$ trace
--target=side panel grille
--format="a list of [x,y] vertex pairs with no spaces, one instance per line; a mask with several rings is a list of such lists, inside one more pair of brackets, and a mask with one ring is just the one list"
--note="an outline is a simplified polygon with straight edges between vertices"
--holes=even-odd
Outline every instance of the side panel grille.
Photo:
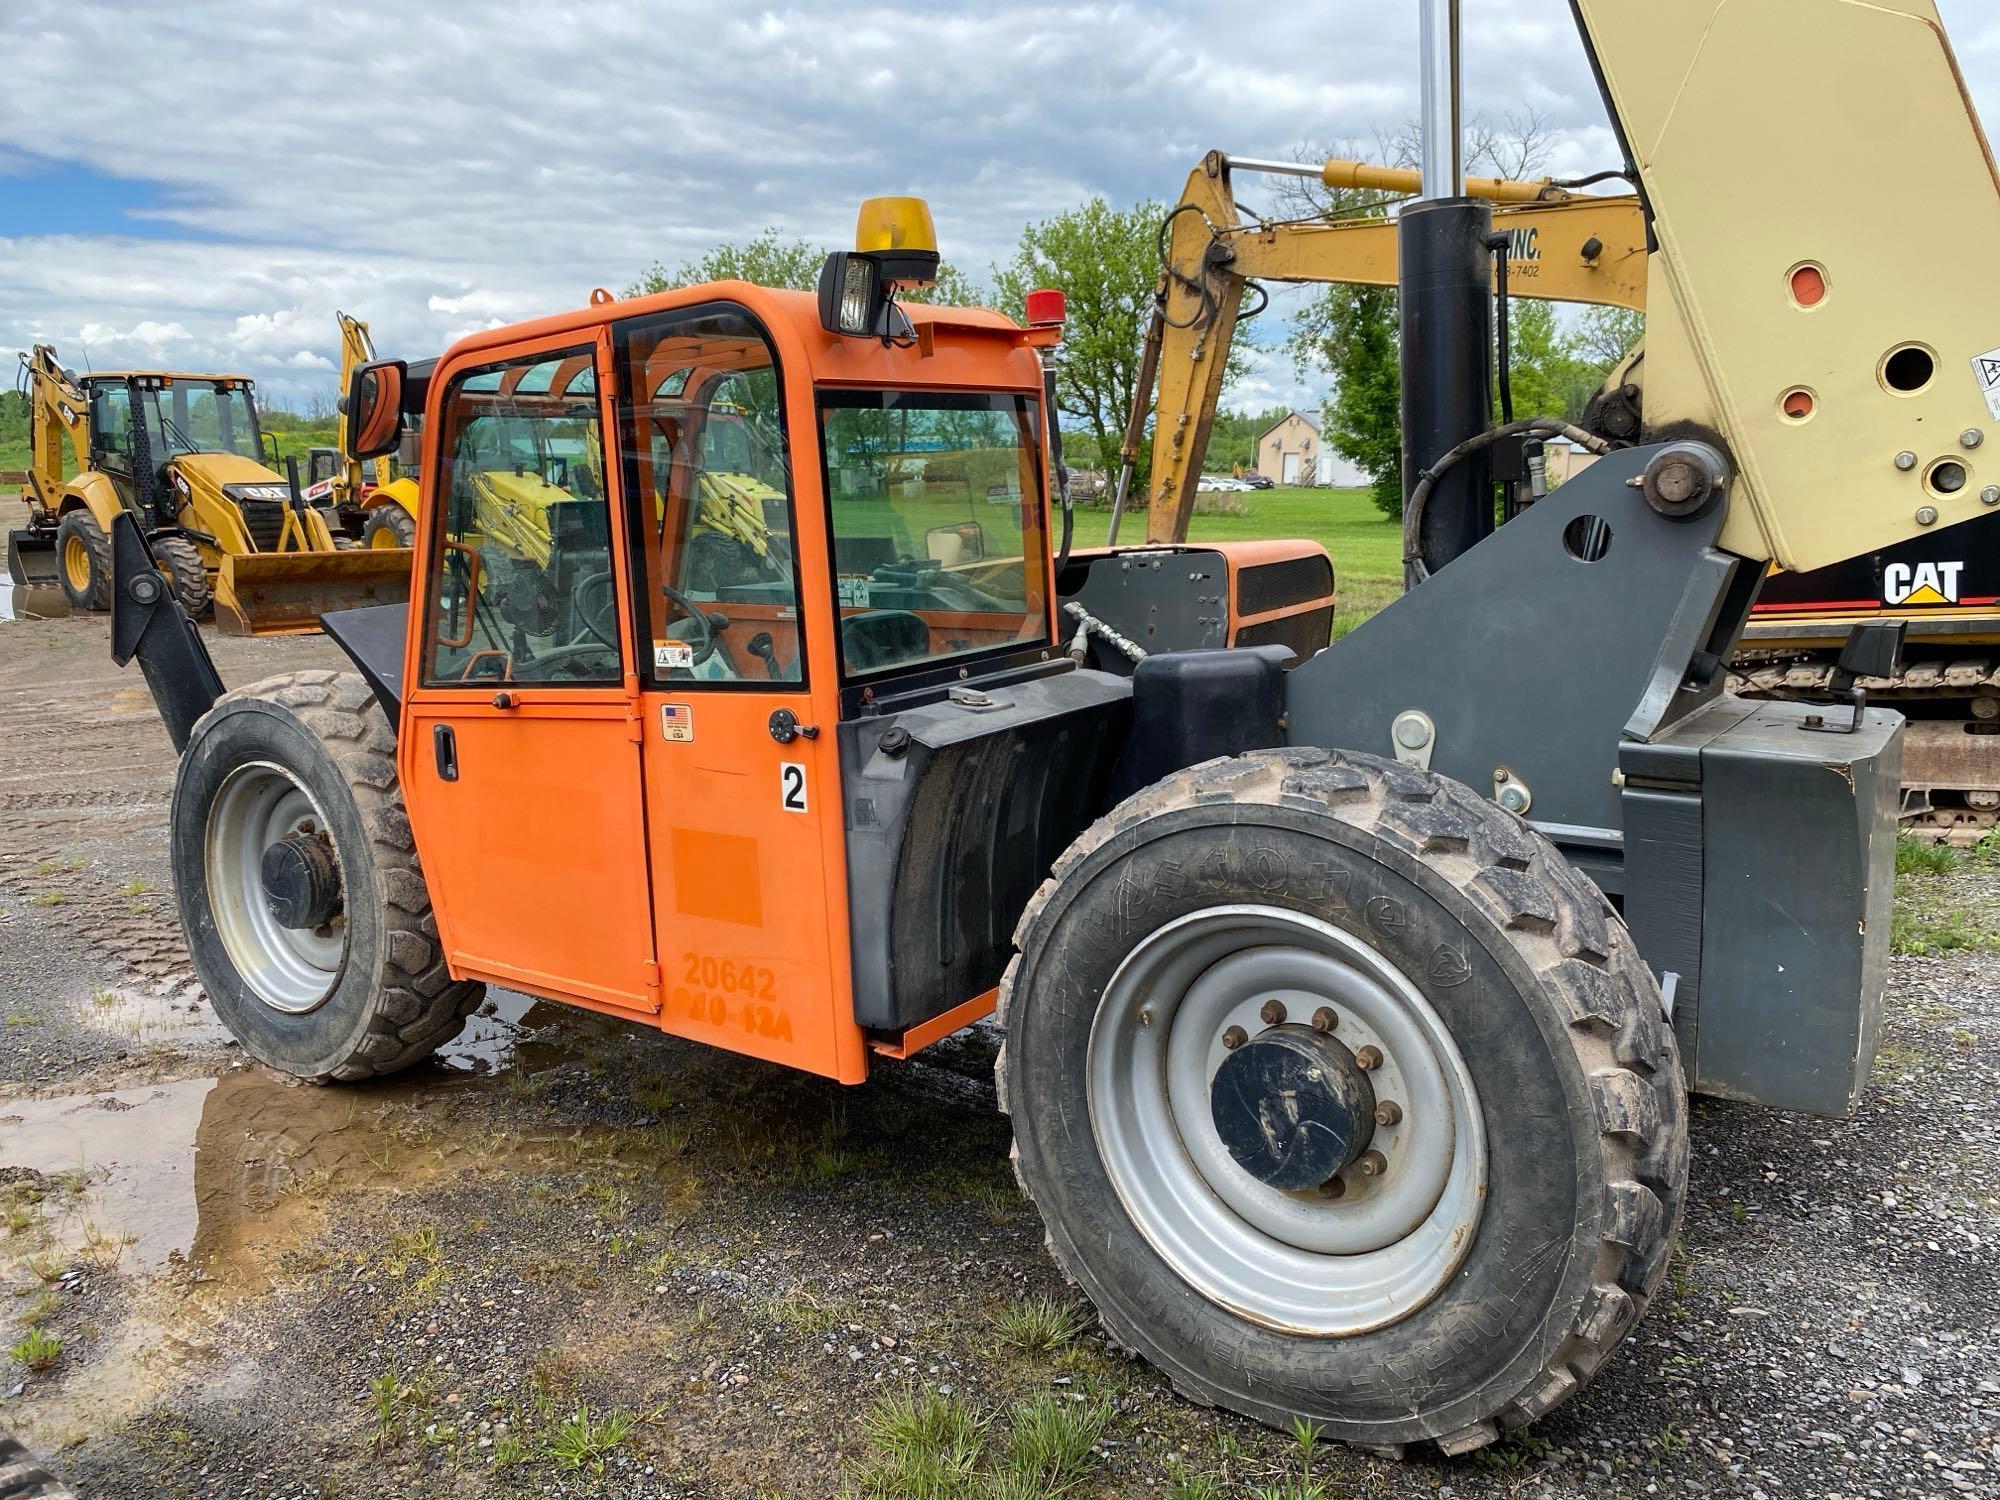
[[1234,644],[1241,646],[1276,644],[1291,648],[1297,659],[1295,665],[1329,646],[1333,609],[1329,606],[1242,627],[1237,631]]
[[1330,560],[1322,554],[1301,557],[1243,568],[1236,576],[1236,613],[1241,616],[1253,615],[1284,607],[1323,599],[1332,593],[1334,581]]

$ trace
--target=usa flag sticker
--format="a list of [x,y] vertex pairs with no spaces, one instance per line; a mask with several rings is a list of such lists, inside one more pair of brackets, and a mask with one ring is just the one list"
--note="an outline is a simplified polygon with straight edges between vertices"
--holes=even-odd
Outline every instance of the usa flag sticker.
[[668,703],[662,705],[660,712],[664,739],[670,742],[691,743],[694,739],[694,729],[691,705]]

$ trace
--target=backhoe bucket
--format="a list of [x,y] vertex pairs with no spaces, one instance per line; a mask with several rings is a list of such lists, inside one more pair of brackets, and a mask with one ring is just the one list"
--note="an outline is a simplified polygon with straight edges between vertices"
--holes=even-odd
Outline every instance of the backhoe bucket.
[[17,617],[60,618],[69,614],[68,602],[60,583],[58,556],[54,531],[33,527],[11,530],[8,536],[8,578],[15,590],[7,611]]
[[224,555],[215,592],[215,622],[224,634],[261,636],[306,633],[319,630],[319,615],[331,611],[407,601],[410,590],[410,551],[398,549],[352,549],[333,552],[295,552]]

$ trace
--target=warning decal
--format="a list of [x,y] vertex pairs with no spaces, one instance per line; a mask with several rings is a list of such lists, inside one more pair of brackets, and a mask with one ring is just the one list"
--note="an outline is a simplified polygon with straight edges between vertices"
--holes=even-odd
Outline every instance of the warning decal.
[[1990,413],[1995,420],[2000,420],[2000,349],[1995,349],[1974,357],[1971,364]]

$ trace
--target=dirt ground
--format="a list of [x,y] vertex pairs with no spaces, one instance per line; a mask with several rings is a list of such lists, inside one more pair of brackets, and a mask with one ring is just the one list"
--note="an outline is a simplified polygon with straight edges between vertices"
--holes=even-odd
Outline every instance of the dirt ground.
[[[1885,1045],[1863,1109],[1839,1123],[1698,1102],[1690,1211],[1666,1289],[1587,1392],[1530,1430],[1457,1462],[1319,1449],[1180,1401],[1155,1373],[1111,1350],[1043,1254],[1039,1222],[1013,1186],[990,1076],[992,1038],[980,1030],[850,1091],[498,991],[471,1032],[435,1063],[387,1084],[317,1090],[246,1063],[209,1015],[180,947],[164,834],[174,757],[138,673],[111,667],[103,619],[0,620],[0,1215],[1,1347],[0,1416],[85,1497],[551,1495],[734,1497],[893,1493],[1219,1497],[1608,1495],[1939,1496],[2000,1493],[2000,955],[1982,944],[1893,964]],[[317,640],[211,643],[227,683],[339,659]],[[2000,878],[1978,865],[1933,880],[1929,895],[2000,929]],[[1033,1478],[1032,1448],[1052,1431],[1069,1449]],[[938,1479],[913,1452],[956,1443]]]

